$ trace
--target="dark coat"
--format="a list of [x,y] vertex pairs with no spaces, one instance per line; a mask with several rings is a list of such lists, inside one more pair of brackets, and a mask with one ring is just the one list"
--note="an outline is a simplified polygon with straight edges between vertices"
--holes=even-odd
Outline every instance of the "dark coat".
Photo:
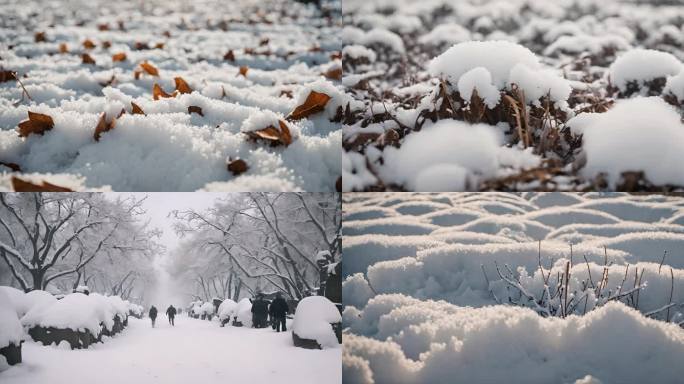
[[288,311],[288,305],[285,299],[281,297],[276,297],[271,304],[271,314],[275,317],[285,317]]
[[264,300],[263,300],[258,299],[253,301],[252,306],[251,312],[256,315],[266,317],[268,314],[268,303]]
[[149,317],[153,319],[157,317],[157,310],[154,306],[150,308],[149,313]]
[[175,316],[177,312],[174,306],[169,306],[166,311],[167,316],[169,317],[173,317]]

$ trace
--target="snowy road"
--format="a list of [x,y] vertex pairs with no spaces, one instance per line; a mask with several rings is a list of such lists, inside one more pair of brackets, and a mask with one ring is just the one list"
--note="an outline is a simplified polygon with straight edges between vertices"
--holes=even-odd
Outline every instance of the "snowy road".
[[63,350],[56,347],[45,347],[28,340],[23,345],[23,363],[0,374],[0,380],[3,384],[28,383],[78,384],[83,383],[169,383],[275,383],[290,382],[300,384],[313,383],[320,384],[341,382],[341,348],[315,351],[292,347],[291,332],[277,334],[270,329],[236,328],[232,327],[220,328],[218,323],[192,319],[181,315],[176,321],[176,327],[172,328],[162,315],[155,329],[150,328],[149,319],[130,319],[128,328],[114,338],[87,350]]

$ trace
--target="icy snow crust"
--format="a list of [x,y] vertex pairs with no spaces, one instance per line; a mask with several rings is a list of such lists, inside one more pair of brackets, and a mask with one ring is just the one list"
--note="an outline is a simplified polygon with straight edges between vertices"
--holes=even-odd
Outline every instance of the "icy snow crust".
[[[508,1],[489,0],[435,1],[374,1],[352,0],[344,2],[345,26],[342,35],[346,93],[354,100],[344,118],[343,137],[343,191],[577,191],[598,190],[641,191],[664,190],[684,191],[684,178],[679,170],[684,148],[682,116],[684,112],[684,8],[681,1],[610,0]],[[485,128],[497,136],[496,142],[479,134]]]
[[[626,384],[653,381],[676,384],[684,373],[677,362],[684,354],[684,330],[675,324],[684,322],[681,304],[671,307],[669,324],[661,308],[669,302],[671,288],[673,304],[684,302],[684,223],[675,221],[684,214],[684,198],[659,195],[530,193],[520,194],[457,194],[367,193],[344,195],[344,216],[352,219],[344,223],[343,304],[343,370],[345,383],[415,383],[430,382],[473,383],[508,382],[511,376],[527,383],[601,382],[605,384]],[[498,304],[494,296],[505,303],[512,291],[497,273],[496,265],[509,267],[529,292],[543,292],[544,278],[539,270],[539,251],[545,272],[553,279],[564,273],[572,245],[573,264],[570,270],[569,292],[580,291],[590,276],[596,282],[606,273],[606,292],[632,288],[635,272],[640,275],[644,286],[639,292],[638,308],[628,299],[601,304],[603,299],[590,292],[586,300],[587,313],[577,307],[569,318],[544,318],[531,309]],[[433,220],[440,211],[447,211],[454,221],[435,227]],[[367,214],[372,209],[383,212],[382,219]]]
[[[77,190],[154,191],[291,190],[332,191],[340,174],[341,125],[333,121],[337,108],[345,99],[338,81],[323,75],[340,62],[330,57],[342,49],[338,39],[340,3],[327,1],[332,17],[326,18],[311,5],[273,0],[263,2],[206,0],[188,3],[183,1],[117,2],[76,0],[47,3],[9,1],[0,5],[5,24],[0,36],[0,54],[3,70],[16,71],[32,100],[22,99],[22,88],[14,81],[0,83],[0,162],[18,164],[21,175],[0,164],[0,190],[11,190],[10,178],[14,175],[39,184],[43,181]],[[324,90],[331,98],[324,111],[288,124],[294,141],[288,146],[271,147],[268,143],[250,141],[244,132],[261,129],[282,119],[304,101],[312,90]],[[55,127],[41,136],[18,137],[17,124],[27,118],[27,110],[52,116]],[[175,89],[174,77],[182,77],[194,92],[153,101],[152,88],[156,82],[169,94]],[[100,115],[106,111],[108,120],[123,111],[127,111],[97,143],[93,137]],[[160,70],[158,78],[145,73],[135,80],[134,72],[145,60]],[[234,175],[226,169],[228,162],[240,158],[249,166],[244,174]],[[96,65],[83,64],[80,56],[86,52],[96,61]],[[147,115],[132,115],[131,101],[138,105]],[[112,62],[113,53],[126,53],[127,61]],[[34,42],[35,32],[45,32],[46,42]],[[97,46],[89,50],[81,44],[88,38]],[[201,107],[203,115],[188,112],[189,106]],[[66,44],[69,53],[59,53],[59,44]],[[147,44],[151,49],[136,49],[136,43]],[[241,66],[249,68],[245,76],[238,74]],[[223,59],[230,50],[235,60]],[[119,30],[119,20],[125,30]]]

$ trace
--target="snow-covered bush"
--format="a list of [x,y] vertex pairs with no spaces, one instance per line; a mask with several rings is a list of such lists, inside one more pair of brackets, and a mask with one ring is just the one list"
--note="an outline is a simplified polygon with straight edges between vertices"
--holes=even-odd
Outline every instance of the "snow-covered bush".
[[336,347],[341,341],[341,329],[337,323],[341,323],[341,316],[334,303],[322,296],[311,296],[303,299],[298,303],[292,326],[292,333],[295,346],[306,348],[327,348]]
[[236,310],[238,306],[236,302],[230,299],[225,299],[221,304],[218,309],[218,315],[222,326],[231,321],[236,314]]
[[205,302],[200,306],[199,311],[200,314],[202,319],[206,319],[211,320],[214,314],[215,310],[214,305],[210,302]]
[[252,314],[251,312],[252,304],[249,298],[243,298],[237,303],[237,307],[235,310],[235,315],[236,317],[233,325],[239,326],[252,327]]
[[611,83],[618,89],[620,96],[626,97],[635,94],[640,94],[644,96],[656,96],[661,94],[666,84],[667,78],[677,74],[684,70],[684,65],[676,57],[669,53],[654,50],[634,49],[620,56],[609,68],[609,74]]
[[13,308],[12,302],[5,290],[0,290],[0,372],[4,370],[9,366],[21,362],[21,345],[24,333],[23,329],[16,312]]
[[102,335],[111,335],[121,331],[127,318],[129,308],[123,300],[116,296],[105,296],[95,293],[88,295],[80,293],[73,293],[51,304],[38,307],[28,313],[21,319],[22,323],[34,340],[43,342],[45,344],[58,343],[64,340],[68,341],[72,348],[86,348],[91,344],[99,340]]

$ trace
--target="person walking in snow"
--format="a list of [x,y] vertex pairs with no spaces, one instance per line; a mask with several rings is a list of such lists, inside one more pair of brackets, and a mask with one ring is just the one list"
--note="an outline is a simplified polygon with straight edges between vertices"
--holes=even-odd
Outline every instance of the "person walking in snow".
[[175,326],[174,319],[177,312],[176,308],[171,305],[167,308],[166,312],[169,322],[172,326]]
[[273,320],[275,324],[274,329],[278,332],[283,331],[283,332],[287,331],[286,324],[286,315],[288,311],[288,305],[286,301],[282,296],[281,292],[277,292],[276,297],[272,302],[269,309],[272,314]]
[[269,305],[269,322],[273,330],[276,330],[276,323],[275,319],[274,308],[275,308],[273,304],[275,301],[274,299]]
[[154,328],[157,315],[158,312],[155,306],[152,306],[149,311],[149,316],[150,318],[152,323],[152,327]]
[[266,321],[268,314],[268,303],[264,299],[264,295],[260,293],[257,294],[257,298],[253,301],[251,310],[252,314],[253,326],[255,328],[262,328],[266,326]]

